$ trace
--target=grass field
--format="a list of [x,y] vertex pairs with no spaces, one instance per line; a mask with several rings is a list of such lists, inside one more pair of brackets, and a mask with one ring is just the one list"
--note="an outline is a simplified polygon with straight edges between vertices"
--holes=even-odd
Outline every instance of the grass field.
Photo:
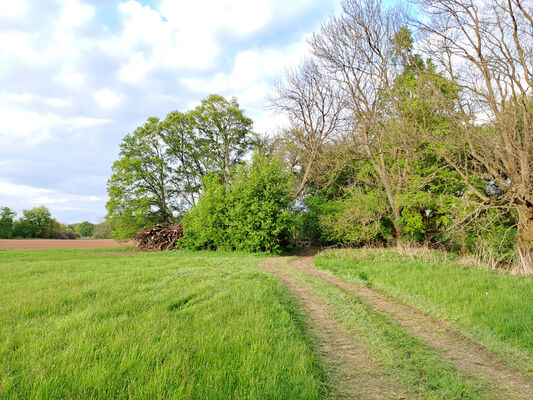
[[0,251],[0,399],[137,398],[154,399],[186,398],[191,399],[314,399],[324,397],[323,374],[308,343],[303,323],[280,283],[257,266],[262,257],[244,254],[178,252],[135,254],[123,249],[110,254],[102,250],[61,250]]
[[533,277],[520,277],[474,267],[461,266],[455,261],[446,260],[443,254],[436,252],[425,252],[413,257],[403,256],[393,249],[361,249],[359,250],[328,250],[319,255],[315,260],[315,266],[331,272],[346,281],[379,289],[403,300],[435,316],[443,319],[466,335],[484,346],[512,365],[517,366],[531,377],[533,374]]
[[[348,398],[375,399],[529,399],[533,393],[531,382],[533,351],[533,280],[460,265],[437,252],[423,252],[407,258],[394,250],[330,250],[313,257],[268,257],[241,253],[175,251],[160,253],[136,253],[127,248],[105,249],[0,250],[0,399],[325,399]],[[440,331],[440,323],[400,301],[396,307],[397,298],[443,320],[484,347],[477,346],[454,331]],[[380,290],[394,296],[383,300]],[[529,380],[516,373],[519,368]],[[507,362],[508,367],[493,355]]]

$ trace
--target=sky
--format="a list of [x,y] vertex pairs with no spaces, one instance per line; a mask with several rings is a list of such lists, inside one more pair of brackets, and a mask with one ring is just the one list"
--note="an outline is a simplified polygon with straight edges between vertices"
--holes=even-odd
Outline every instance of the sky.
[[69,223],[87,220],[96,222],[105,216],[106,184],[122,138],[152,116],[163,118],[172,110],[188,111],[212,92],[228,97],[236,96],[246,115],[254,120],[256,133],[272,134],[284,121],[267,110],[267,97],[284,77],[286,69],[298,64],[308,53],[306,40],[328,17],[339,12],[340,0],[13,0],[3,2],[0,12],[0,207],[8,206],[21,215],[23,209],[45,205],[60,222]]

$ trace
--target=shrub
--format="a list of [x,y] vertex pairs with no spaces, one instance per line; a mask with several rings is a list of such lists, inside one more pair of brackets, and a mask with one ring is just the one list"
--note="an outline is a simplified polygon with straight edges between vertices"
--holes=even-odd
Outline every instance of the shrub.
[[184,219],[184,237],[180,242],[181,246],[193,249],[218,249],[278,252],[281,248],[289,243],[293,215],[290,210],[293,186],[291,176],[279,160],[256,155],[251,163],[240,167],[234,172],[231,185],[227,187],[220,182],[218,177],[210,176],[203,181],[204,191],[197,205],[187,213]]
[[229,247],[227,236],[228,223],[227,222],[228,215],[227,194],[226,186],[222,185],[218,176],[211,174],[203,177],[203,193],[198,202],[185,216],[183,222],[184,236],[181,240],[179,245],[191,249],[210,249],[225,248]]

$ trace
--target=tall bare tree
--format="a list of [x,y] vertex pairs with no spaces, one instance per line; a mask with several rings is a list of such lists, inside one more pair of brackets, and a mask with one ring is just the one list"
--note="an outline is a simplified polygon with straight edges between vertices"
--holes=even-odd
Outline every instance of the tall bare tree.
[[[446,145],[437,147],[442,156],[463,176],[465,184],[487,205],[493,207],[507,207],[515,211],[518,217],[518,245],[521,267],[526,270],[533,271],[533,82],[533,2],[529,0],[422,0],[421,3],[431,20],[417,21],[418,26],[427,33],[424,48],[460,89],[461,99],[459,106],[460,118],[455,129],[439,139]],[[469,178],[472,174],[484,178],[490,191],[483,191],[474,185]]]
[[294,195],[295,199],[305,190],[315,162],[326,143],[342,130],[345,117],[346,104],[343,92],[339,90],[334,80],[323,72],[315,61],[308,59],[295,70],[288,71],[285,84],[278,87],[275,94],[270,99],[272,108],[288,116],[291,127],[286,132],[283,139],[294,144],[301,155],[298,159],[302,164],[303,170],[301,181]]

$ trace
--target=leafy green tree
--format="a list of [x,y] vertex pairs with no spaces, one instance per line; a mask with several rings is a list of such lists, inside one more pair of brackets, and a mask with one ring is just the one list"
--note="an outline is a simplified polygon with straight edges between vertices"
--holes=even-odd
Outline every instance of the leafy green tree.
[[193,119],[198,133],[195,144],[206,159],[205,163],[209,170],[220,174],[226,184],[230,183],[232,167],[239,164],[245,154],[252,150],[257,140],[252,131],[253,121],[245,116],[235,97],[229,100],[219,95],[214,94],[201,101],[201,105],[189,113]]
[[12,233],[13,238],[31,238],[36,236],[33,236],[33,229],[30,223],[26,220],[22,218],[21,219],[15,220],[13,224],[13,228]]
[[109,224],[106,220],[104,220],[94,225],[93,234],[93,238],[98,239],[107,239],[111,238],[111,232]]
[[[53,232],[51,237],[57,239],[75,239],[79,237],[80,235],[74,230],[63,224],[54,219],[53,220]],[[75,224],[78,225],[80,224]]]
[[124,138],[121,147],[119,158],[112,166],[113,173],[108,182],[108,188],[109,200],[106,205],[108,212],[108,219],[113,228],[113,235],[118,238],[125,238],[130,237],[145,226],[160,223],[169,223],[173,218],[173,214],[180,211],[179,194],[175,183],[171,157],[163,137],[163,127],[158,118],[149,118],[146,123]]
[[242,166],[237,169],[231,186],[228,192],[228,230],[230,234],[231,247],[238,250],[255,252],[260,251],[276,252],[289,244],[294,218],[291,208],[294,190],[294,181],[287,169],[279,160],[255,154],[251,163]]
[[209,145],[206,145],[205,141],[198,136],[198,132],[196,128],[196,123],[190,112],[183,113],[178,111],[173,111],[167,115],[166,119],[162,123],[165,143],[168,145],[168,151],[172,158],[174,166],[175,182],[179,186],[180,194],[184,199],[188,207],[195,205],[201,191],[202,185],[202,179],[208,172],[212,170],[210,163],[211,158],[210,154],[211,150]]
[[94,226],[95,225],[87,221],[80,222],[82,223],[77,224],[76,229],[74,230],[79,236],[84,237],[89,237],[93,235]]
[[215,174],[208,174],[203,179],[203,192],[196,205],[185,214],[183,221],[184,236],[179,245],[187,248],[196,250],[205,249],[213,250],[220,249],[229,249],[230,245],[228,227],[228,200],[227,187],[220,183],[220,178]]
[[112,227],[113,235],[118,238],[130,237],[145,226],[153,225],[158,223],[167,224],[180,215],[187,209],[195,205],[201,192],[203,177],[210,173],[217,175],[219,180],[228,184],[232,168],[240,164],[244,156],[256,142],[256,137],[252,131],[253,121],[246,117],[235,99],[228,100],[218,95],[212,95],[207,98],[194,110],[184,113],[177,111],[170,112],[164,121],[151,117],[146,123],[124,138],[118,160],[113,165],[113,173],[108,183],[109,200],[107,204],[108,220]]
[[45,206],[41,206],[26,210],[23,211],[23,217],[18,220],[14,225],[13,230],[13,236],[17,237],[32,238],[50,238],[53,236],[54,228],[54,221],[49,210]]
[[14,220],[16,213],[7,207],[2,207],[0,210],[0,238],[11,238],[13,234],[13,226]]

